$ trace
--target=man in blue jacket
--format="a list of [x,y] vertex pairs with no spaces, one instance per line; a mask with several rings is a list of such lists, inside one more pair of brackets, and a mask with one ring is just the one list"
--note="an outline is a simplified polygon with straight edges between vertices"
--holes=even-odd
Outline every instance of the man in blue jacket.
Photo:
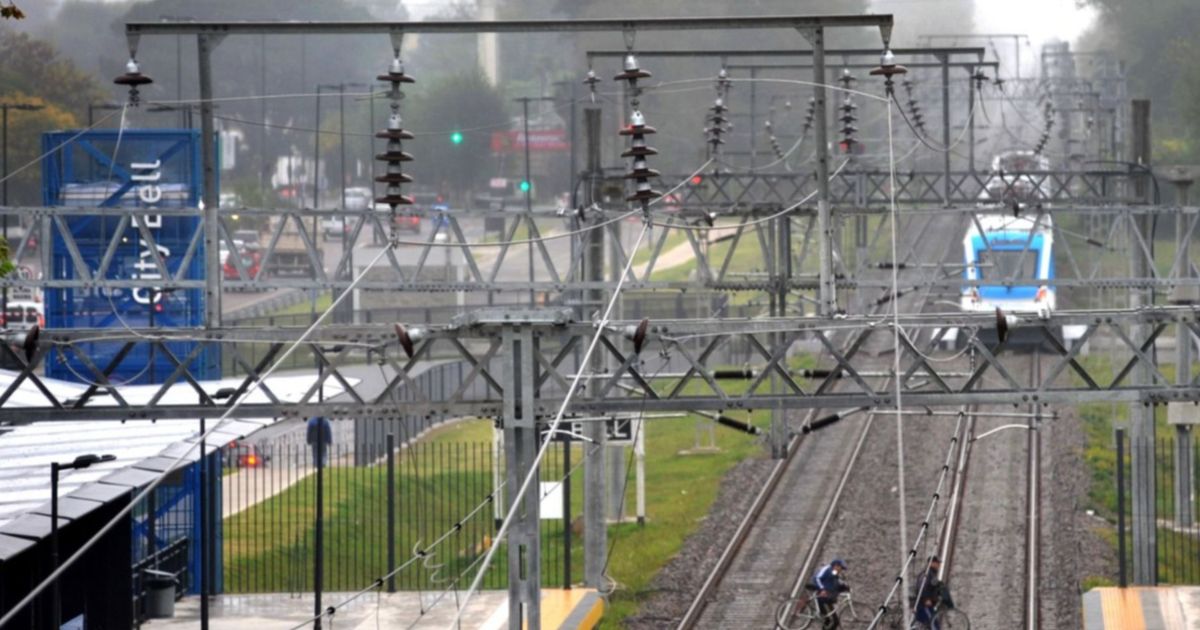
[[839,627],[840,621],[834,609],[838,597],[841,592],[849,591],[849,587],[842,583],[842,575],[846,570],[846,563],[840,559],[834,559],[815,573],[813,577],[813,586],[815,587],[819,610],[823,616],[824,622],[822,627],[826,630],[834,629]]
[[306,429],[306,441],[312,448],[314,465],[323,468],[327,466],[329,446],[333,443],[332,428],[331,424],[325,417],[315,416],[308,421]]

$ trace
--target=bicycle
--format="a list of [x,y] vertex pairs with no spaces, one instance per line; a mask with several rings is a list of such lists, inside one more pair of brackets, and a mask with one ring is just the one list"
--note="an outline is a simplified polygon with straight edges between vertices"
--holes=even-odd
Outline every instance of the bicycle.
[[927,625],[919,622],[911,617],[907,627],[901,609],[897,606],[890,607],[884,614],[878,627],[887,630],[929,630],[933,628],[940,630],[969,630],[970,624],[968,616],[959,608],[944,608],[939,605],[936,610],[933,624]]
[[[813,593],[816,589],[811,585],[805,585],[809,592],[797,598],[790,598],[781,603],[777,608],[775,617],[777,630],[801,630],[808,627],[814,621],[819,621],[821,628],[836,615],[844,628],[847,621],[857,624],[869,620],[859,616],[854,607],[853,600],[849,590],[843,591],[839,594],[834,605],[828,614],[821,614],[819,607],[818,600]],[[793,611],[788,619],[789,609]]]

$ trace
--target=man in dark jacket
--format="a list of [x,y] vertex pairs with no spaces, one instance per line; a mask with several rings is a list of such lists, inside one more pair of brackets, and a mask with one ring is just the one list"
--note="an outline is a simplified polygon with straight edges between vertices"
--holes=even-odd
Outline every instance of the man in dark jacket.
[[815,573],[813,577],[813,586],[816,592],[819,610],[823,617],[824,621],[822,628],[826,630],[837,629],[840,624],[840,620],[834,610],[839,594],[849,590],[848,586],[842,583],[842,575],[846,569],[846,563],[840,559],[834,559]]
[[315,416],[308,421],[306,431],[306,442],[312,447],[313,459],[314,464],[322,468],[327,466],[329,446],[333,443],[332,428],[331,424],[325,417]]
[[939,575],[941,565],[939,557],[932,556],[927,569],[919,585],[919,591],[916,603],[916,621],[931,630],[939,630],[935,617],[939,606],[949,608],[954,607],[949,590],[945,583],[940,580]]

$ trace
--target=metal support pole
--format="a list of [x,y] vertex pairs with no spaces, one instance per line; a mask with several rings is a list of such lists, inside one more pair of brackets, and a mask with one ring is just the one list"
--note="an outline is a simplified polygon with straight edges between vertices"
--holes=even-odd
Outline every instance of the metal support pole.
[[212,568],[209,559],[208,549],[210,532],[210,523],[208,519],[208,496],[206,489],[208,475],[207,472],[206,441],[204,437],[206,433],[206,418],[200,417],[200,433],[201,437],[199,449],[200,457],[198,461],[198,510],[200,546],[199,576],[200,586],[200,625],[202,630],[208,630],[210,614],[209,607],[209,574]]
[[572,564],[571,559],[572,539],[571,522],[572,518],[571,505],[571,480],[569,476],[571,469],[571,458],[572,442],[568,440],[563,440],[563,463],[562,467],[563,473],[562,489],[563,501],[562,507],[563,515],[563,588],[569,590],[572,586]]
[[[51,549],[51,572],[57,571],[59,564],[58,533],[58,496],[59,466],[57,462],[51,462],[51,482],[52,490],[51,513],[51,533],[50,537]],[[52,584],[52,594],[51,627],[55,629],[61,628],[61,599],[59,579],[55,578]]]
[[[345,119],[344,100],[346,83],[338,83],[339,95],[339,118],[340,172],[341,208],[345,210],[346,200],[346,178]],[[343,227],[343,244],[345,231]]]
[[[1179,527],[1191,527],[1195,521],[1194,490],[1195,468],[1192,429],[1191,424],[1175,424],[1174,461],[1174,490],[1175,524]],[[1185,323],[1176,326],[1176,385],[1188,386],[1191,380],[1192,346],[1192,332]],[[1188,238],[1188,216],[1181,211],[1176,214],[1175,230],[1176,234],[1177,259],[1183,262],[1183,268],[1179,272],[1181,279],[1191,279],[1190,238]],[[1195,413],[1194,408],[1174,403],[1168,403],[1168,419],[1173,420],[1171,412],[1176,411],[1186,414]],[[1186,207],[1188,203],[1187,185],[1179,185],[1179,197],[1176,202],[1182,207]],[[1187,296],[1173,303],[1193,303],[1193,294]]]
[[808,38],[813,49],[814,120],[817,166],[819,254],[819,311],[822,316],[832,316],[837,310],[837,302],[832,253],[834,234],[831,218],[831,200],[826,98],[828,93],[825,86],[826,74],[824,35],[823,26],[801,31]]
[[[8,206],[9,202],[8,191],[9,187],[8,180],[9,173],[8,156],[8,132],[9,110],[8,104],[0,104],[0,109],[3,113],[2,130],[2,161],[3,179],[0,183],[2,187],[2,199],[0,199],[0,205]],[[4,321],[3,327],[8,329],[8,287],[5,286],[0,297],[0,317]],[[2,219],[3,223],[3,244],[7,251],[9,245],[8,236],[8,215],[4,214]],[[49,248],[49,244],[43,244],[43,247]],[[48,276],[48,269],[42,272]],[[18,261],[11,261],[15,264]]]
[[267,128],[266,124],[267,119],[266,78],[266,38],[265,34],[259,37],[260,49],[260,95],[264,97],[260,101],[260,119],[264,124],[259,127],[259,154],[260,158],[258,178],[259,182],[259,204],[266,204],[267,200],[266,189],[267,147]]
[[215,134],[213,103],[213,87],[211,53],[224,36],[200,33],[197,37],[201,125],[201,155],[203,170],[204,233],[206,298],[205,303],[205,324],[207,328],[221,327],[222,323],[222,300],[220,283],[222,276],[221,260],[219,254],[219,192],[217,182],[217,157],[214,144]]
[[[781,217],[768,227],[773,227],[774,238],[773,274],[776,287],[771,296],[771,312],[774,317],[786,316],[787,273],[786,269],[790,256],[787,252],[790,238],[787,227],[791,221],[786,217]],[[781,459],[785,457],[788,438],[787,413],[781,409],[771,409],[770,446],[772,459]],[[770,379],[770,387],[773,394],[778,393],[780,385],[778,376],[772,372]],[[772,334],[772,344],[777,346],[782,340],[780,334]]]
[[1126,560],[1127,556],[1126,542],[1125,496],[1125,431],[1119,428],[1115,430],[1116,454],[1116,472],[1118,555],[1119,575],[1118,584],[1122,589],[1128,585]]
[[[313,610],[315,618],[313,626],[315,630],[320,630],[322,626],[321,617],[323,613],[322,600],[323,578],[323,472],[326,453],[323,425],[318,425],[316,441],[316,474],[314,540],[314,562],[313,569],[314,599],[314,606]],[[320,388],[323,392],[324,384]]]
[[[530,160],[529,116],[528,109],[530,98],[521,98],[523,117],[524,171],[524,197],[526,213],[532,213],[532,183],[530,179]],[[527,244],[529,279],[532,284],[534,280],[534,244]],[[535,306],[536,300],[535,291],[530,289],[530,307]],[[527,221],[532,219],[527,217]]]
[[395,576],[393,572],[396,565],[395,536],[396,532],[395,501],[395,433],[387,433],[386,442],[387,453],[386,457],[387,479],[387,542],[387,567],[389,575],[387,583],[387,592],[392,593],[396,592]]
[[635,439],[634,443],[636,494],[636,519],[639,526],[644,526],[646,518],[645,489],[645,417],[639,417],[633,421],[633,428]]
[[[1156,432],[1154,408],[1146,404],[1132,403],[1130,411],[1130,445],[1133,512],[1133,580],[1136,585],[1154,585],[1157,579],[1156,560],[1157,527],[1155,474],[1156,470]],[[1133,105],[1133,122],[1135,161],[1148,166],[1150,162],[1150,105],[1148,100],[1134,100]],[[1131,277],[1149,277],[1149,262],[1143,253],[1137,252],[1131,258]],[[1153,367],[1140,362],[1131,375],[1133,385],[1144,385],[1151,382]],[[1144,289],[1131,289],[1131,307],[1135,309],[1152,304],[1154,296]],[[1147,239],[1151,238],[1151,216],[1136,216],[1141,234]],[[1138,323],[1131,326],[1132,338],[1136,340],[1145,339],[1147,332],[1146,324]],[[1150,195],[1149,186],[1145,186],[1146,194]]]
[[[321,119],[320,117],[322,85],[318,84],[316,87],[314,125],[314,156],[313,179],[313,209],[319,208],[320,149]],[[317,218],[313,217],[313,238],[317,239]]]
[[975,163],[976,140],[975,139],[975,119],[976,97],[977,99],[976,88],[977,84],[975,79],[976,67],[968,67],[969,76],[969,105],[967,122],[968,128],[968,169],[970,173],[974,174],[976,170]]
[[750,152],[749,162],[751,171],[755,168],[756,164],[757,144],[756,140],[758,132],[756,111],[757,105],[757,68],[750,68],[750,75],[749,102],[749,110],[748,114],[749,118]]
[[507,485],[510,489],[508,506],[514,517],[507,534],[509,627],[540,630],[540,491],[535,484],[521,497],[518,492],[525,478],[535,471],[535,461],[539,447],[535,393],[537,343],[530,325],[504,327],[503,338],[509,360],[505,363],[503,407]]
[[951,138],[949,59],[949,55],[939,55],[938,59],[941,64],[942,108],[942,138],[943,160],[943,199],[944,207],[950,207],[951,191],[951,155],[950,150]]
[[[585,449],[584,476],[584,535],[585,585],[594,588],[602,587],[604,581],[603,570],[607,552],[607,536],[604,508],[605,487],[604,464],[604,451],[607,440],[607,433],[603,423],[586,423],[585,432],[591,446]],[[589,107],[584,112],[588,175],[590,179],[588,189],[588,206],[600,200],[601,154],[601,109]],[[604,281],[604,230],[592,229],[585,234],[585,277],[591,281]],[[592,310],[604,300],[604,292],[598,288],[589,291],[586,309]],[[588,369],[593,373],[601,373],[604,359],[598,353],[593,355]],[[593,388],[587,387],[587,396],[594,396]]]

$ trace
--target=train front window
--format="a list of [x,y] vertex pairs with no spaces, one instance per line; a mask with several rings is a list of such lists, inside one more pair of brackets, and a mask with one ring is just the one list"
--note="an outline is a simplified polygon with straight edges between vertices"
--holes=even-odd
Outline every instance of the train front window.
[[990,250],[983,249],[977,252],[977,259],[979,263],[979,277],[997,280],[1010,279],[1037,279],[1038,252],[1032,249],[1026,250]]

